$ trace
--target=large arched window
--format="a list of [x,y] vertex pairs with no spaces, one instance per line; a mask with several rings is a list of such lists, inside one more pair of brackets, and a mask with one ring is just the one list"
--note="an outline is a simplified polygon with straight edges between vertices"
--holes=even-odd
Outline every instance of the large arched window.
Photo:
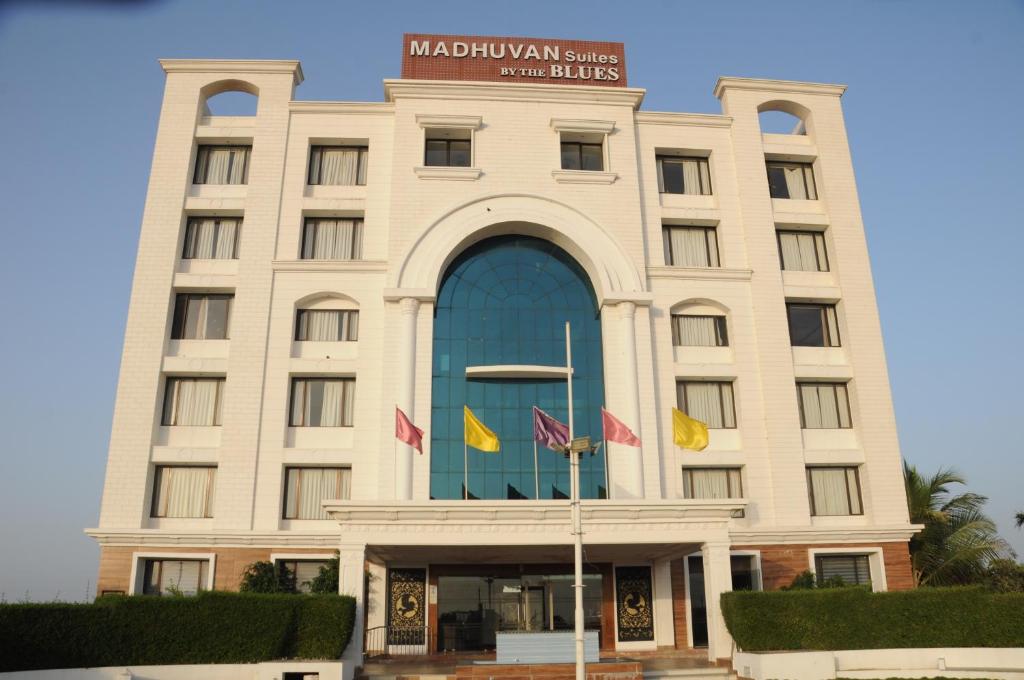
[[[500,236],[481,241],[460,254],[447,269],[440,287],[435,311],[432,380],[431,498],[462,499],[464,491],[463,405],[468,405],[479,419],[497,434],[503,446],[498,454],[468,450],[468,497],[486,499],[568,498],[570,492],[568,463],[564,456],[540,447],[535,474],[531,408],[535,405],[563,422],[567,420],[567,388],[564,380],[506,378],[467,378],[466,367],[505,365],[565,366],[564,322],[571,322],[572,331],[575,434],[601,438],[600,408],[604,397],[601,327],[594,291],[582,267],[564,251],[546,240],[522,236]],[[603,448],[596,456],[583,456],[581,468],[581,494],[584,499],[607,496]]]

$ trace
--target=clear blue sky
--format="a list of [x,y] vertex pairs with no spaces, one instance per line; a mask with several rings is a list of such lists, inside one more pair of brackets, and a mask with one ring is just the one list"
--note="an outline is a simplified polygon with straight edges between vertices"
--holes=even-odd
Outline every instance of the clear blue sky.
[[1019,205],[1024,185],[1024,5],[1019,2],[695,2],[551,2],[257,2],[0,2],[0,181],[5,249],[0,270],[0,486],[0,590],[9,599],[82,598],[96,576],[98,550],[81,531],[97,519],[130,284],[163,83],[158,57],[301,59],[308,80],[296,91],[299,99],[380,101],[382,78],[399,76],[402,32],[517,35],[624,41],[630,83],[649,89],[644,109],[719,113],[711,88],[719,75],[839,82],[850,86],[843,100],[871,253],[904,456],[926,471],[952,464],[968,475],[971,490],[990,496],[989,511],[1016,549],[1024,555],[1024,532],[1012,528],[1013,511],[1024,510],[1024,418],[1021,302],[1024,225]]

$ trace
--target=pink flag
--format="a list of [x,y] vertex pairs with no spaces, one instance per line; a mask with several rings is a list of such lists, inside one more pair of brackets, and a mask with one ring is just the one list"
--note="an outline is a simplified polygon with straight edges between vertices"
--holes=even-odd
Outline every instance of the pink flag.
[[633,432],[623,423],[602,407],[601,411],[604,436],[606,441],[619,443],[630,446],[641,447],[641,442]]
[[423,451],[422,444],[423,431],[412,423],[403,411],[396,406],[396,423],[395,436],[399,440],[418,450],[422,455]]

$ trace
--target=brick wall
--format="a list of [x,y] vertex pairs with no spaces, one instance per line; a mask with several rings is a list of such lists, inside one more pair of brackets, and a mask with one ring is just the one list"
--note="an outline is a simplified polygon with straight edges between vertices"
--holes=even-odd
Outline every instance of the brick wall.
[[246,567],[253,562],[270,559],[271,553],[306,554],[323,554],[332,552],[328,549],[272,548],[195,548],[140,546],[117,546],[101,548],[99,573],[96,592],[100,594],[106,591],[117,591],[130,592],[131,588],[130,580],[132,567],[132,555],[137,552],[147,554],[176,553],[216,554],[214,588],[218,590],[237,590]]
[[809,568],[808,550],[813,549],[818,550],[830,548],[882,548],[887,586],[888,590],[904,590],[914,588],[914,583],[911,570],[908,543],[885,543],[879,544],[820,544],[772,545],[751,545],[733,546],[733,550],[760,550],[763,588],[767,590],[774,590],[790,584],[795,576]]

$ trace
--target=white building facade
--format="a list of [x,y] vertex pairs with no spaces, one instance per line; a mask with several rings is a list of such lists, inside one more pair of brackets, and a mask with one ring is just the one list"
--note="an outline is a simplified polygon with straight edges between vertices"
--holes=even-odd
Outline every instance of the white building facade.
[[[165,60],[167,77],[132,290],[99,527],[88,531],[102,546],[99,591],[134,593],[237,587],[247,564],[272,559],[301,585],[340,550],[342,591],[357,596],[360,621],[349,653],[403,642],[428,652],[489,650],[501,629],[550,630],[573,625],[567,462],[553,451],[531,447],[531,405],[566,420],[565,384],[544,371],[565,363],[562,322],[572,322],[576,431],[599,441],[602,405],[631,428],[642,446],[604,445],[582,464],[587,621],[605,651],[705,647],[713,660],[732,654],[717,597],[731,588],[779,588],[805,569],[886,589],[911,587],[908,519],[894,416],[872,279],[841,107],[842,86],[721,77],[722,115],[641,111],[643,89],[594,85],[411,79],[386,80],[383,103],[299,102],[292,95],[304,76],[297,61]],[[710,425],[710,446],[699,453],[674,446],[670,411],[674,405]],[[462,405],[468,405],[503,441],[497,455],[462,449]],[[210,116],[206,100],[233,89],[259,97],[254,116]],[[425,433],[422,454],[394,438],[396,405]],[[759,115],[782,110],[800,119],[797,134],[762,134]]]

